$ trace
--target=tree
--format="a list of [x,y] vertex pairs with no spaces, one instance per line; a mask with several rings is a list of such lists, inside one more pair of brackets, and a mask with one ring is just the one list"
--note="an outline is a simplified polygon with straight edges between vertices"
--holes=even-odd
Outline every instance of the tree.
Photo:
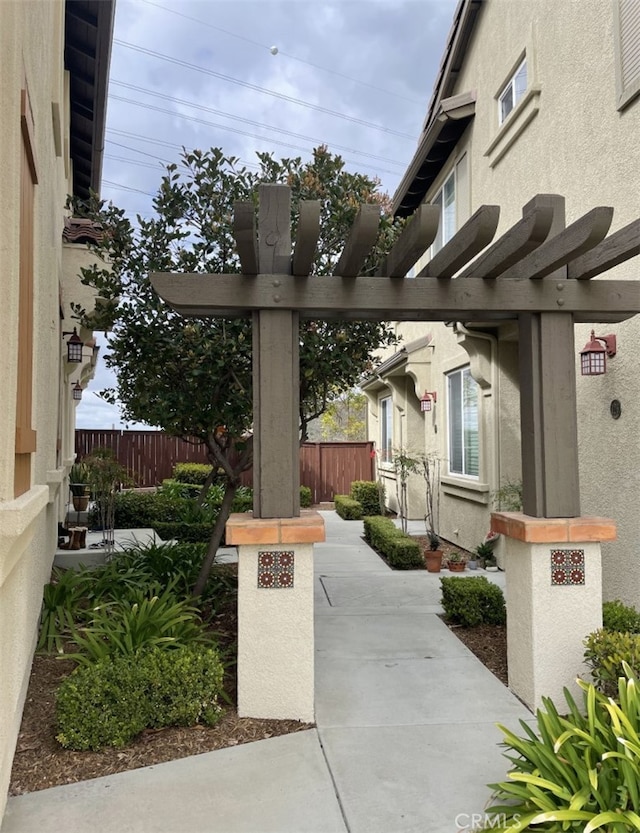
[[[378,242],[364,269],[370,273],[395,240],[401,224],[390,216],[388,197],[379,193],[379,180],[345,171],[343,160],[322,146],[315,149],[311,161],[303,163],[300,158],[275,160],[271,154],[258,154],[259,171],[249,171],[234,157],[225,157],[221,149],[183,151],[181,163],[168,165],[153,202],[155,216],[148,219],[138,216],[136,228],[121,209],[92,197],[88,204],[72,201],[75,215],[91,219],[103,229],[102,241],[92,245],[102,262],[82,271],[82,282],[98,290],[97,310],[90,313],[76,305],[74,313],[95,329],[112,330],[106,364],[116,372],[117,389],[103,392],[104,399],[120,402],[125,418],[161,427],[170,434],[205,445],[215,472],[222,470],[226,493],[194,593],[202,592],[224,530],[241,473],[252,465],[252,370],[250,321],[207,318],[183,318],[168,307],[154,292],[147,277],[152,272],[234,273],[240,271],[232,230],[234,201],[251,199],[257,204],[257,187],[261,182],[286,183],[292,190],[292,231],[295,236],[298,200],[315,198],[321,201],[321,233],[314,266],[315,274],[331,274],[361,202],[379,202],[382,212]],[[372,366],[373,351],[396,341],[385,323],[306,321],[301,324],[300,367],[300,429],[304,440],[308,421],[322,415],[331,399],[352,387]]]
[[366,421],[367,399],[364,394],[355,390],[350,390],[328,403],[327,408],[320,418],[322,441],[364,441],[366,437]]

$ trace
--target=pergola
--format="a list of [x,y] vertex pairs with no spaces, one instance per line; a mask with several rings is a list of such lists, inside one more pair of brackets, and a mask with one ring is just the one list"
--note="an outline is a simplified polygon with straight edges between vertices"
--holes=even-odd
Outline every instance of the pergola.
[[150,277],[157,293],[176,310],[185,316],[254,317],[254,517],[295,517],[298,513],[298,320],[302,319],[464,321],[500,322],[518,319],[520,331],[520,375],[524,512],[535,517],[574,517],[580,515],[575,384],[574,322],[619,322],[640,312],[640,282],[596,278],[640,252],[640,218],[607,237],[614,213],[612,207],[596,207],[566,228],[563,196],[539,194],[523,207],[522,219],[493,242],[500,216],[500,206],[483,205],[412,280],[404,276],[435,240],[439,219],[439,207],[422,204],[372,278],[358,275],[378,236],[379,206],[362,204],[332,276],[310,275],[319,233],[320,203],[308,200],[300,204],[296,241],[292,252],[290,190],[287,186],[265,185],[260,188],[258,231],[252,202],[235,204],[234,231],[243,274],[155,274]]

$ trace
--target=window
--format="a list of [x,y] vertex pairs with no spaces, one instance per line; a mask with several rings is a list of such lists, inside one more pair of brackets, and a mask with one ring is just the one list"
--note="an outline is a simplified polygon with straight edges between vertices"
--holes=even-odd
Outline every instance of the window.
[[437,252],[454,236],[456,229],[456,197],[455,172],[452,172],[435,198],[432,203],[440,207],[440,220],[436,237],[432,246],[432,255]]
[[479,474],[478,400],[478,387],[468,367],[448,374],[448,417],[449,451],[449,473],[478,478]]
[[392,400],[390,396],[380,400],[380,461],[386,463],[391,462],[393,455],[392,449],[393,431],[393,423]]
[[519,101],[525,94],[527,87],[527,63],[525,58],[499,95],[498,101],[499,107],[499,125],[503,123]]
[[614,4],[615,67],[616,71],[617,106],[620,111],[640,93],[640,4],[635,0],[618,0]]

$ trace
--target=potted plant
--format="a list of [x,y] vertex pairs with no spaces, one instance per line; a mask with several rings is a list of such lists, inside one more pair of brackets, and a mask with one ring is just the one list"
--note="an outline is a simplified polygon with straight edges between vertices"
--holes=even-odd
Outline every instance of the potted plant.
[[88,505],[90,494],[90,476],[88,466],[82,462],[72,464],[69,475],[69,485],[72,496],[73,505],[76,512],[86,511]]
[[451,572],[461,572],[465,571],[466,563],[463,556],[461,552],[457,551],[453,551],[448,557],[448,567]]
[[433,529],[429,529],[427,533],[429,541],[429,548],[425,553],[425,558],[427,571],[432,572],[440,572],[441,570],[443,554],[439,548],[440,546],[440,539]]
[[493,544],[485,541],[476,547],[475,551],[478,557],[483,561],[485,570],[490,571],[498,571],[495,555],[493,551]]
[[467,567],[471,570],[477,570],[478,564],[477,555],[477,551],[473,551],[467,561]]

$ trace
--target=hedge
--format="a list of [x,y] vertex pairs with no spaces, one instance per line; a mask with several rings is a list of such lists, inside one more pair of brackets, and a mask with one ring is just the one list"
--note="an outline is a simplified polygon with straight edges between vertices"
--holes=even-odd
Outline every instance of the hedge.
[[422,569],[425,565],[420,544],[413,538],[397,528],[391,519],[381,516],[370,516],[364,518],[364,528],[365,540],[385,558],[391,567],[398,569]]
[[352,481],[350,489],[350,497],[360,503],[362,507],[363,516],[373,516],[380,515],[382,506],[384,505],[384,487],[376,481]]
[[212,470],[212,466],[207,464],[191,463],[182,462],[184,463],[178,463],[174,466],[173,475],[173,479],[183,483],[203,485]]
[[490,582],[483,577],[463,577],[459,578],[447,577],[441,578],[442,602],[446,618],[455,623],[467,627],[475,627],[481,624],[490,624],[501,625],[506,623],[506,609],[504,595],[500,587]]
[[361,520],[363,516],[362,506],[359,502],[346,495],[334,495],[334,504],[336,513],[345,520]]

